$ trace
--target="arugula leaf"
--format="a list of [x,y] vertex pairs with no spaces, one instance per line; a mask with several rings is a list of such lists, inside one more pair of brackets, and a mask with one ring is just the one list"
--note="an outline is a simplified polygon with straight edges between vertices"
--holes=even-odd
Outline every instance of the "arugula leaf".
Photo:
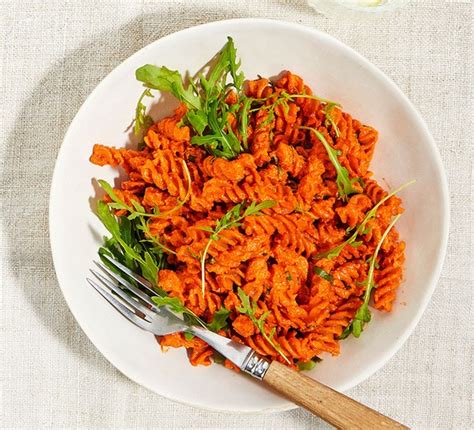
[[[182,313],[186,313],[188,309],[186,308],[178,297],[160,296],[153,296],[152,301],[159,307],[165,306],[169,307],[169,309],[178,314]],[[196,315],[190,311],[192,316]]]
[[257,303],[253,301],[251,302],[249,297],[239,286],[238,291],[238,295],[241,301],[241,306],[236,307],[237,311],[248,316],[255,326],[257,327],[264,338],[284,359],[289,365],[291,362],[286,356],[279,345],[274,342],[273,338],[275,330],[274,329],[269,333],[266,332],[264,325],[266,319],[270,313],[270,311],[266,311],[257,319],[255,314],[257,310]]
[[225,87],[225,83],[226,77],[229,71],[230,71],[229,66],[229,53],[228,49],[229,43],[226,43],[219,53],[216,56],[216,60],[213,66],[209,69],[208,80],[202,73],[200,77],[200,83],[207,95],[212,94],[214,95],[219,92]]
[[332,127],[334,131],[337,138],[341,135],[339,129],[332,116],[331,113],[336,104],[332,103],[328,103],[324,108],[324,112],[326,119],[326,120]]
[[345,241],[341,244],[329,250],[322,253],[317,254],[316,257],[318,259],[323,258],[327,258],[332,259],[337,257],[346,245],[350,245],[354,247],[357,247],[363,243],[356,240],[359,235],[363,235],[367,233],[368,229],[367,225],[368,221],[375,217],[377,211],[379,207],[389,199],[402,190],[416,182],[416,180],[412,180],[397,188],[388,194],[383,198],[368,211],[360,225],[356,229],[354,233]]
[[236,205],[231,209],[222,217],[217,221],[216,226],[214,230],[214,234],[217,235],[221,231],[228,228],[240,226],[240,221],[249,216],[255,215],[259,215],[263,210],[268,209],[276,205],[278,202],[271,200],[265,200],[260,203],[252,202],[247,206],[241,215],[242,210],[245,206],[246,202],[244,201]]
[[220,309],[215,312],[212,320],[208,325],[207,323],[207,328],[212,331],[217,332],[227,327],[227,319],[230,313],[231,312],[224,307],[221,307]]
[[144,242],[148,242],[152,243],[157,246],[156,247],[156,248],[161,250],[167,253],[167,254],[171,254],[176,255],[176,252],[172,250],[160,242],[159,239],[154,236],[151,232],[147,222],[142,218],[140,220],[140,225],[137,226],[138,229],[144,232],[148,239],[145,239],[141,241]]
[[208,226],[201,227],[201,230],[207,231],[211,233],[210,237],[204,248],[200,261],[201,263],[201,278],[202,294],[204,297],[205,291],[205,264],[208,252],[212,241],[217,241],[219,238],[219,233],[226,229],[240,226],[243,219],[248,216],[254,215],[258,215],[262,210],[270,208],[277,204],[272,200],[266,200],[258,204],[252,202],[244,211],[242,215],[241,212],[245,205],[245,201],[237,204],[218,220],[214,229],[210,229]]
[[111,208],[118,210],[124,210],[131,213],[127,216],[129,220],[133,220],[137,218],[155,218],[168,216],[180,209],[186,202],[189,198],[191,193],[192,183],[189,169],[185,160],[182,160],[183,168],[187,181],[187,189],[186,194],[183,200],[178,202],[176,206],[165,212],[160,212],[157,207],[155,213],[147,213],[142,205],[136,200],[131,200],[132,206],[128,205],[118,197],[113,188],[113,187],[104,180],[98,180],[100,185],[113,201],[107,205]]
[[104,243],[99,249],[98,253],[102,263],[106,265],[109,269],[118,274],[123,275],[119,269],[114,265],[106,258],[103,256],[108,256],[118,261],[133,270],[136,270],[136,265],[135,260],[131,258],[126,254],[124,254],[122,249],[115,239],[113,237],[111,238],[103,237]]
[[265,119],[259,126],[259,128],[265,127],[273,122],[275,118],[275,109],[280,105],[282,105],[284,110],[285,114],[287,114],[289,110],[288,101],[293,101],[293,96],[285,92],[281,92],[276,99],[272,103],[268,105],[264,105],[253,110],[264,110],[268,111],[267,117]]
[[318,96],[311,94],[289,94],[284,92],[281,94],[286,93],[284,94],[288,96],[293,100],[297,98],[306,98],[316,100],[321,102],[327,104],[340,107],[341,105],[338,103]]
[[[136,70],[136,78],[144,84],[149,89],[157,89],[163,92],[169,92],[186,105],[188,110],[185,119],[197,134],[192,137],[191,143],[202,146],[213,155],[230,159],[242,152],[242,146],[229,123],[229,113],[236,114],[239,104],[229,107],[225,101],[230,86],[234,87],[238,93],[242,92],[244,77],[243,73],[239,70],[241,62],[236,60],[236,50],[232,38],[229,37],[227,42],[218,54],[210,67],[207,78],[201,73],[196,81],[191,80],[186,87],[183,79],[178,71],[171,70],[163,66],[145,65]],[[226,84],[229,74],[232,80],[232,84]],[[138,112],[143,113],[144,109],[140,104]]]
[[[285,91],[281,91],[277,96],[275,100],[278,104],[278,99],[285,99],[288,101],[295,101],[295,99],[302,98],[316,100],[322,103],[339,107],[341,107],[340,103],[329,100],[312,94],[291,94]],[[274,92],[270,96],[263,98],[254,98],[253,100],[257,102],[265,102],[270,99],[275,97]],[[252,109],[252,111],[261,109],[260,107],[256,109]]]
[[125,210],[130,212],[134,212],[134,211],[133,207],[129,206],[118,197],[113,188],[113,187],[104,180],[99,179],[98,182],[100,186],[101,186],[111,199],[114,203],[109,203],[108,206],[113,209],[120,210]]
[[108,205],[103,201],[101,200],[97,202],[97,207],[96,211],[97,215],[105,227],[112,235],[116,240],[120,235],[120,226],[116,218],[110,210]]
[[228,37],[228,41],[224,49],[224,55],[227,56],[229,64],[230,73],[232,77],[234,87],[237,91],[241,91],[243,83],[245,78],[243,72],[238,71],[241,65],[241,61],[236,62],[236,49],[234,45],[232,37]]
[[207,327],[206,323],[201,319],[197,315],[184,305],[178,297],[174,297],[164,296],[163,297],[157,296],[150,297],[154,303],[159,307],[167,307],[173,312],[178,314],[182,314],[185,319],[189,322],[196,325],[200,325],[203,327]]
[[[208,120],[207,116],[205,112],[201,110],[191,110],[187,112],[186,117],[190,124],[200,136],[204,131],[208,125]],[[192,143],[199,145],[195,138]],[[197,136],[193,136],[193,138],[195,137]]]
[[216,56],[216,60],[209,72],[208,79],[206,79],[201,73],[200,78],[200,83],[206,93],[213,94],[225,88],[226,84],[227,75],[230,74],[232,81],[231,85],[239,92],[242,90],[242,85],[245,78],[243,73],[238,71],[241,65],[241,62],[236,60],[236,49],[232,38],[228,37],[225,45]]
[[143,262],[139,260],[139,263],[143,277],[153,283],[156,283],[157,277],[160,267],[157,260],[155,256],[149,252],[145,251],[143,254]]
[[315,357],[311,360],[307,361],[298,360],[296,364],[300,371],[309,371],[313,369],[316,365],[318,362],[322,361],[319,357]]
[[127,254],[136,261],[144,263],[144,261],[139,254],[135,251],[133,247],[129,246],[122,237],[120,231],[120,225],[117,219],[111,212],[107,204],[103,201],[99,201],[97,205],[97,214],[99,218],[107,229],[112,235],[115,240],[120,244],[126,254]]
[[357,230],[361,232],[368,231],[366,226],[369,220],[375,217],[377,211],[379,207],[389,199],[404,189],[416,182],[416,180],[412,180],[404,184],[403,184],[394,190],[389,193],[376,204],[375,204],[373,208],[368,211],[364,219],[360,225]]
[[227,114],[225,104],[219,104],[219,100],[214,99],[208,103],[207,117],[209,126],[211,133],[205,135],[206,139],[199,139],[200,136],[193,136],[190,143],[207,146],[207,147],[212,149],[212,153],[223,158],[233,158],[241,152],[240,142],[239,141],[233,132],[231,127],[227,123]]
[[401,215],[397,215],[392,221],[384,232],[371,258],[367,279],[365,282],[367,286],[364,295],[364,301],[355,314],[354,318],[350,324],[346,328],[339,338],[344,339],[352,333],[354,337],[358,338],[361,334],[366,323],[370,322],[371,318],[371,313],[369,307],[369,302],[372,290],[376,287],[374,280],[374,273],[377,257],[381,247],[388,234]]
[[193,334],[189,332],[184,332],[184,338],[187,340],[191,340],[195,337],[194,334]]
[[[165,306],[175,313],[183,315],[190,322],[194,324],[200,325],[214,332],[217,332],[227,326],[227,319],[230,312],[223,307],[216,311],[212,320],[210,323],[206,323],[182,303],[178,297],[160,296],[155,296],[150,299],[159,307]],[[194,337],[191,333],[187,333],[187,340],[191,339]]]
[[[125,217],[116,217],[112,211],[111,205],[99,200],[97,207],[97,215],[105,227],[112,235],[112,239],[106,239],[104,245],[99,250],[99,257],[107,254],[116,259],[134,271],[140,268],[141,275],[151,282],[156,284],[156,277],[159,269],[163,267],[165,263],[165,257],[162,252],[156,252],[152,249],[148,248],[140,242],[140,231],[135,221],[132,221]],[[107,259],[100,258],[104,261]]]
[[[332,108],[336,106],[340,107],[340,104],[311,94],[290,94],[285,91],[281,91],[275,98],[275,93],[265,98],[255,99],[257,98],[251,98],[249,103],[264,103],[247,111],[249,112],[253,112],[261,110],[268,110],[268,117],[260,124],[259,128],[263,127],[269,124],[274,120],[276,107],[282,104],[285,114],[287,114],[289,110],[288,102],[290,101],[294,102],[296,99],[301,98],[313,99],[326,104],[324,110],[327,120],[330,113],[326,114],[326,109]],[[272,98],[274,98],[271,104],[263,104]],[[336,125],[334,124],[338,134],[339,132]],[[245,111],[242,108],[242,113]]]
[[349,174],[346,168],[341,165],[338,159],[338,154],[336,150],[332,148],[326,140],[323,134],[314,128],[303,126],[298,127],[300,128],[309,130],[313,132],[324,146],[327,152],[329,159],[335,168],[337,173],[336,182],[338,189],[339,195],[343,200],[347,200],[348,196],[352,194],[359,193],[357,189],[353,187],[353,183],[358,182],[358,178],[350,179]]
[[171,70],[164,66],[160,67],[148,64],[137,69],[135,74],[137,80],[143,82],[146,87],[165,92],[170,92],[180,101],[186,104],[187,107],[193,109],[201,109],[201,100],[199,96],[195,94],[193,87],[189,85],[185,88],[181,74],[177,71]]
[[122,217],[119,226],[120,234],[126,244],[133,247],[132,234],[132,223],[128,218],[124,217]]
[[339,256],[339,255],[345,247],[347,245],[352,245],[355,240],[357,236],[355,232],[351,237],[339,245],[331,249],[324,252],[318,253],[314,258],[318,259],[324,258],[333,259]]
[[153,124],[153,120],[150,116],[146,114],[146,106],[143,102],[144,97],[146,96],[151,98],[153,95],[149,89],[145,89],[139,99],[137,103],[135,114],[134,127],[134,135],[138,136],[145,131]]
[[334,281],[333,280],[333,276],[329,274],[325,271],[322,269],[316,266],[313,269],[314,273],[321,277],[322,278],[330,282]]
[[248,121],[250,106],[251,108],[252,99],[245,96],[244,98],[240,115],[240,123],[239,121],[240,129],[240,133],[242,137],[242,143],[244,150],[248,150]]

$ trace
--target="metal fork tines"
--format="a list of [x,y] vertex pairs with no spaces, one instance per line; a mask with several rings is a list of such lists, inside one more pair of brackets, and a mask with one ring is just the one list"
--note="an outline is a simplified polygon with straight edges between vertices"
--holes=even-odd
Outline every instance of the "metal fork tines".
[[[128,319],[143,329],[149,330],[148,326],[151,320],[150,310],[136,299],[135,299],[116,284],[106,277],[95,270],[91,269],[90,271],[103,286],[100,285],[95,281],[89,278],[87,280],[91,286],[115,308],[119,312]],[[131,285],[130,290],[148,304],[153,306],[153,302],[148,297],[144,298],[146,295]],[[102,264],[96,262],[94,263],[110,276],[112,272]],[[118,282],[128,282],[120,277],[114,274],[113,279],[121,278]],[[111,293],[110,290],[114,292],[121,300]]]
[[87,282],[118,311],[126,318],[141,328],[155,334],[160,335],[183,330],[186,328],[184,321],[180,320],[176,315],[172,315],[167,309],[159,309],[151,299],[150,295],[156,295],[156,293],[147,281],[124,266],[110,258],[107,258],[112,264],[122,271],[147,291],[145,292],[131,283],[123,276],[119,275],[103,264],[98,262],[94,262],[101,272],[93,269],[90,270],[96,279],[87,278]]

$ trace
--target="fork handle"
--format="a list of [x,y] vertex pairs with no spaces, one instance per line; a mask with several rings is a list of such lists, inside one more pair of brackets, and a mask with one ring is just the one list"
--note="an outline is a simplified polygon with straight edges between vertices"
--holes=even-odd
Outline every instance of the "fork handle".
[[293,402],[305,408],[339,429],[407,429],[409,428],[348,397],[274,360],[268,368],[263,378],[263,382]]

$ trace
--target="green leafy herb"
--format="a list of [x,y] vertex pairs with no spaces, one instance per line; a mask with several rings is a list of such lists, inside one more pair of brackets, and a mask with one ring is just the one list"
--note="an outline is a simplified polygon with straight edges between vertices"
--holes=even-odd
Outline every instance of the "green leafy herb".
[[361,334],[366,323],[370,322],[371,318],[371,313],[369,307],[369,302],[372,290],[376,288],[374,280],[374,273],[377,257],[381,247],[388,234],[401,215],[397,215],[392,221],[384,232],[371,258],[367,280],[365,282],[367,286],[364,295],[364,300],[362,304],[358,309],[352,321],[339,337],[342,339],[346,338],[351,333],[358,338]]
[[317,221],[320,219],[317,217],[313,214],[307,210],[305,210],[298,204],[297,204],[294,210],[295,212],[303,214],[308,216],[315,221]]
[[219,238],[219,234],[224,230],[235,227],[239,227],[243,219],[248,216],[255,215],[259,215],[262,210],[270,208],[276,205],[276,202],[272,200],[266,200],[258,204],[253,202],[244,209],[246,202],[244,201],[236,205],[231,209],[216,222],[216,225],[213,229],[209,227],[201,227],[201,229],[211,233],[210,237],[204,248],[200,261],[201,261],[201,278],[202,294],[204,297],[205,289],[205,265],[208,252],[212,241],[217,241]]
[[[104,201],[99,201],[97,207],[97,215],[108,231],[112,234],[112,238],[106,239],[103,246],[98,250],[101,257],[106,254],[116,259],[134,271],[138,271],[148,280],[153,283],[156,283],[156,277],[159,270],[165,263],[165,256],[162,252],[151,248],[140,242],[143,238],[136,222],[132,221],[125,217],[116,217],[110,207]],[[104,262],[108,260],[103,259]]]
[[252,100],[253,99],[245,97],[242,105],[242,109],[239,122],[240,128],[240,132],[242,139],[242,143],[244,150],[248,150],[248,122],[249,110],[251,106]]
[[320,363],[321,359],[319,357],[315,357],[311,360],[307,361],[298,360],[297,363],[296,363],[300,371],[309,371],[313,369],[315,369],[314,368],[319,361]]
[[168,216],[177,211],[189,199],[191,192],[191,176],[186,162],[182,159],[183,168],[187,181],[187,189],[185,197],[182,201],[178,201],[177,205],[168,211],[161,213],[157,207],[155,213],[147,213],[142,205],[137,200],[132,200],[130,205],[127,204],[119,198],[110,184],[103,180],[98,180],[100,185],[109,196],[113,202],[108,204],[110,208],[118,210],[124,210],[129,212],[128,219],[133,220],[140,217],[145,218],[163,217]]
[[225,357],[221,354],[215,351],[212,357],[214,363],[219,364],[223,364],[225,361]]
[[257,327],[264,338],[284,359],[288,364],[292,364],[286,356],[279,345],[274,342],[273,338],[275,331],[275,327],[268,333],[266,332],[264,324],[266,319],[270,313],[270,311],[265,312],[258,318],[256,317],[257,307],[257,303],[250,300],[249,296],[239,287],[238,290],[238,295],[241,301],[242,305],[236,308],[238,312],[247,315],[256,327]]
[[323,258],[327,258],[332,259],[337,257],[347,244],[356,247],[363,243],[356,240],[359,235],[367,234],[368,230],[367,224],[371,219],[375,217],[377,211],[380,206],[393,196],[402,190],[416,182],[417,181],[413,180],[402,185],[391,192],[383,198],[367,212],[363,220],[356,229],[355,231],[348,239],[338,246],[327,251],[316,255],[317,259]]
[[140,225],[138,225],[138,229],[139,229],[144,232],[147,238],[147,239],[142,240],[142,242],[148,242],[153,244],[158,248],[156,249],[160,249],[166,253],[176,255],[176,252],[172,250],[162,243],[161,243],[159,239],[152,234],[148,225],[148,224],[145,219],[141,218],[140,219]]
[[[288,101],[294,101],[299,98],[305,98],[315,100],[325,104],[328,104],[339,107],[342,106],[338,103],[318,96],[311,94],[291,94],[285,91],[281,91],[275,100],[276,101],[281,98],[285,99]],[[274,93],[269,96],[264,98],[254,98],[253,100],[256,102],[265,102],[275,97]],[[258,110],[260,108],[255,108],[257,109],[252,109],[252,111]]]
[[242,150],[240,141],[234,133],[230,125],[227,113],[229,109],[225,103],[220,103],[218,99],[213,98],[208,102],[207,109],[208,131],[201,136],[192,136],[191,143],[204,147],[215,156],[229,159],[234,157],[239,154]]
[[126,225],[126,221],[122,220],[122,223],[118,221],[118,220],[110,210],[109,206],[103,201],[99,201],[97,207],[97,214],[99,218],[107,229],[112,235],[113,239],[122,247],[124,252],[132,259],[139,262],[144,263],[144,260],[140,254],[128,243],[127,242],[125,233],[122,237],[123,232],[122,225]]
[[212,321],[208,324],[207,325],[208,329],[212,331],[217,332],[227,327],[227,319],[230,313],[231,312],[224,307],[221,307],[220,309],[215,312]]
[[113,203],[109,203],[108,206],[113,209],[120,210],[124,210],[130,212],[128,219],[132,220],[140,216],[148,217],[149,216],[153,216],[153,214],[149,214],[145,212],[144,208],[136,201],[132,201],[132,206],[128,205],[118,197],[113,188],[113,187],[104,180],[98,180],[100,185],[112,200]]
[[190,340],[191,340],[195,337],[194,334],[193,334],[189,332],[184,332],[184,338],[189,341]]
[[153,97],[153,95],[149,89],[145,89],[139,99],[137,103],[134,124],[134,132],[136,136],[139,136],[142,132],[146,130],[153,124],[153,120],[150,116],[146,114],[146,105],[142,102],[145,96],[149,97]]
[[[165,306],[175,313],[181,314],[186,318],[188,322],[202,326],[214,332],[217,332],[227,327],[227,319],[230,312],[223,307],[216,311],[211,322],[210,323],[206,323],[182,303],[180,299],[176,297],[162,296],[155,296],[151,298],[155,304],[159,307]],[[193,335],[188,332],[187,340],[191,339]]]
[[243,73],[238,71],[241,65],[240,59],[237,63],[236,56],[236,49],[234,45],[232,37],[228,37],[228,41],[226,45],[227,50],[225,53],[228,57],[229,66],[234,86],[237,91],[241,91],[242,87],[245,77]]
[[315,266],[313,269],[314,273],[321,277],[322,278],[330,282],[334,281],[333,280],[333,276],[327,273],[327,272],[320,268]]
[[341,106],[339,103],[332,101],[310,94],[290,94],[285,91],[281,91],[276,97],[274,93],[267,97],[263,98],[252,98],[252,102],[260,103],[264,103],[273,98],[273,103],[266,105],[260,105],[256,107],[251,109],[250,112],[254,112],[261,109],[268,110],[274,110],[279,104],[283,104],[286,111],[290,107],[286,104],[290,101],[294,101],[299,98],[303,98],[315,100],[324,103],[328,106],[337,107]]
[[199,96],[195,94],[194,89],[191,85],[185,86],[182,77],[178,71],[171,70],[164,66],[160,67],[148,64],[137,69],[135,74],[137,80],[142,82],[146,87],[158,90],[164,92],[170,92],[180,101],[186,104],[190,108],[197,109],[201,109],[201,100]]
[[255,110],[263,110],[268,112],[266,119],[259,125],[259,128],[265,127],[273,122],[275,118],[275,110],[278,106],[282,106],[286,115],[289,111],[289,107],[288,102],[294,100],[292,95],[285,92],[281,92],[275,100],[270,104],[261,106],[254,109]]
[[317,96],[310,94],[290,94],[289,96],[293,99],[300,98],[304,98],[316,100],[326,104],[329,104],[335,106],[342,106],[338,103],[330,100]]
[[336,170],[337,175],[336,179],[336,183],[338,188],[339,195],[343,200],[347,200],[348,196],[355,193],[359,192],[357,188],[354,188],[353,183],[358,182],[358,178],[350,179],[349,174],[346,168],[341,165],[338,159],[338,155],[336,150],[332,148],[326,140],[323,134],[314,128],[304,126],[300,126],[301,129],[306,129],[312,131],[317,137],[321,142],[325,148],[327,152],[329,159],[333,165]]
[[[229,37],[227,42],[211,64],[207,76],[200,74],[197,81],[191,80],[187,86],[179,72],[171,70],[163,66],[145,65],[136,70],[136,78],[143,83],[146,87],[172,93],[175,97],[186,105],[188,109],[185,119],[193,128],[197,134],[193,136],[191,142],[196,145],[202,146],[213,155],[230,159],[242,152],[243,148],[239,140],[235,134],[229,122],[229,113],[235,114],[240,105],[229,106],[225,100],[231,87],[234,87],[241,98],[246,98],[241,92],[244,79],[243,73],[239,71],[240,63],[236,58],[236,50],[232,38]],[[231,83],[227,85],[227,80],[230,76]]]
[[182,314],[185,320],[193,324],[200,325],[204,327],[207,327],[206,323],[201,319],[193,312],[182,303],[180,299],[176,297],[162,296],[155,296],[151,298],[154,303],[159,307],[165,306],[175,313]]
[[324,108],[324,112],[326,119],[326,120],[332,127],[334,131],[337,138],[341,135],[339,129],[332,116],[332,112],[336,104],[332,103],[328,103]]

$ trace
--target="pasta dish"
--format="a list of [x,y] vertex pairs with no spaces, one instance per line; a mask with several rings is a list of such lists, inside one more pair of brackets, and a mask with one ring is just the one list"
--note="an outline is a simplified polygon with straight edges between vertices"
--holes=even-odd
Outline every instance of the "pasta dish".
[[[262,355],[302,370],[311,369],[324,353],[339,354],[341,340],[349,336],[359,337],[371,318],[371,308],[390,313],[402,278],[405,244],[393,226],[403,211],[398,193],[406,184],[392,191],[386,190],[374,179],[370,167],[378,136],[377,130],[353,118],[339,103],[317,97],[298,75],[286,70],[273,80],[262,77],[245,81],[231,37],[223,48],[195,77],[185,80],[178,71],[147,64],[136,71],[136,77],[145,87],[137,104],[134,129],[143,142],[135,149],[117,148],[96,144],[90,159],[92,163],[123,168],[127,177],[116,187],[99,180],[106,195],[97,204],[97,214],[110,234],[99,251],[100,256],[109,255],[157,285],[155,301],[158,306],[169,306],[194,322],[253,348]],[[201,340],[188,334],[178,333],[159,338],[162,347],[185,347],[192,365],[205,365],[225,361]],[[172,116],[154,122],[147,112],[146,101],[151,100],[156,91],[172,93],[180,103]],[[234,367],[226,359],[225,366]]]

